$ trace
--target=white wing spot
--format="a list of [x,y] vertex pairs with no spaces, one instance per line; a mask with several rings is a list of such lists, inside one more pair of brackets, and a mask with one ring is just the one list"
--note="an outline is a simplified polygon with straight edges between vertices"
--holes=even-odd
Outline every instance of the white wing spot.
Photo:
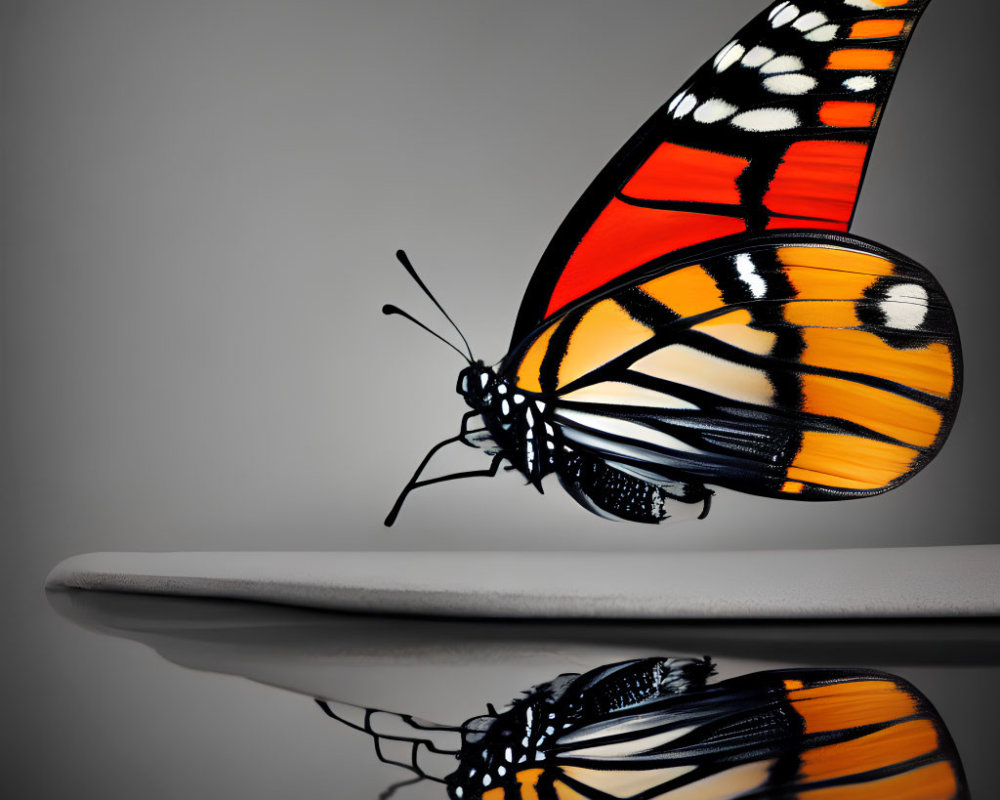
[[731,40],[721,48],[713,60],[713,65],[717,66],[726,56],[732,48],[739,43],[735,40]]
[[802,31],[808,31],[821,25],[827,22],[827,17],[821,12],[813,11],[802,15],[793,23],[793,27]]
[[777,14],[781,12],[784,8],[788,6],[789,4],[788,0],[785,0],[785,2],[781,2],[772,9],[768,16],[768,20],[773,20]]
[[772,27],[777,28],[786,25],[799,15],[799,8],[793,4],[789,3],[771,18]]
[[721,73],[738,61],[745,54],[745,48],[734,40],[722,50],[717,56],[714,63],[716,72]]
[[740,113],[733,117],[730,121],[736,127],[752,132],[766,132],[792,129],[799,125],[798,115],[792,109],[784,108],[762,108]]
[[677,106],[683,98],[686,92],[680,92],[672,98],[668,105],[668,112],[672,113]]
[[856,7],[861,9],[873,11],[878,10],[884,10],[883,5],[880,4],[871,0],[844,0],[845,5]]
[[818,82],[811,76],[801,73],[789,73],[766,78],[763,83],[766,89],[772,93],[786,95],[803,95],[814,89]]
[[688,114],[698,103],[697,97],[693,94],[686,94],[673,113],[674,118],[682,118]]
[[771,59],[760,68],[761,73],[768,74],[791,72],[795,72],[804,69],[804,64],[797,56],[785,55]]
[[811,31],[804,36],[806,40],[814,42],[827,42],[833,40],[837,35],[839,28],[838,24],[828,24],[817,28]]
[[717,98],[713,98],[702,103],[695,111],[693,117],[697,121],[703,123],[711,123],[716,122],[730,116],[737,111],[737,107]]
[[742,65],[748,67],[758,67],[771,59],[775,56],[775,52],[771,49],[763,46],[758,45],[749,50],[742,60]]
[[740,253],[735,258],[735,262],[739,278],[748,288],[755,299],[760,299],[765,296],[767,288],[766,282],[757,271],[754,263],[749,253]]
[[877,87],[877,82],[875,76],[865,75],[863,76],[854,76],[843,81],[843,85],[848,89],[854,92],[858,92],[869,91]]
[[896,284],[889,288],[886,293],[885,299],[880,302],[879,307],[885,317],[887,326],[893,328],[904,330],[914,330],[920,327],[926,318],[928,311],[928,296],[924,287],[917,284]]

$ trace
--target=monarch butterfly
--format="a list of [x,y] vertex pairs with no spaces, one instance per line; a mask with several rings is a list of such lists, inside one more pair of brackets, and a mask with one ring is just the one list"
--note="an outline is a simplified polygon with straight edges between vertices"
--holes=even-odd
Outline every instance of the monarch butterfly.
[[[399,251],[402,264],[460,334],[468,363],[456,386],[469,407],[458,435],[433,446],[403,490],[385,522],[391,526],[410,490],[444,480],[496,473],[504,459],[541,492],[543,478],[554,472],[570,495],[588,510],[607,518],[656,523],[682,512],[708,514],[712,484],[767,497],[807,500],[845,499],[879,494],[908,480],[938,452],[953,424],[961,392],[961,354],[955,318],[942,288],[926,269],[897,252],[847,233],[874,138],[906,45],[929,0],[780,0],[752,20],[651,117],[610,161],[576,203],[540,259],[518,311],[508,354],[493,368],[474,358],[463,335]],[[456,442],[482,448],[494,458],[489,468],[419,481],[423,469],[441,447]],[[430,330],[400,309],[387,304],[383,312],[402,315]]]
[[[418,778],[442,782],[453,800],[717,800],[736,798],[807,800],[960,800],[969,796],[962,766],[944,724],[926,699],[911,684],[886,673],[859,670],[793,669],[753,673],[706,686],[714,668],[709,660],[648,658],[603,666],[583,674],[565,674],[533,688],[502,712],[476,717],[455,728],[367,709],[361,723],[352,723],[325,701],[317,701],[327,714],[373,736],[380,760],[410,769]],[[394,717],[410,730],[410,734],[378,733],[379,716]],[[408,760],[394,761],[382,752],[392,741],[407,744]],[[461,742],[450,751],[433,740],[442,731],[458,734]],[[451,764],[433,775],[423,765],[448,754]]]

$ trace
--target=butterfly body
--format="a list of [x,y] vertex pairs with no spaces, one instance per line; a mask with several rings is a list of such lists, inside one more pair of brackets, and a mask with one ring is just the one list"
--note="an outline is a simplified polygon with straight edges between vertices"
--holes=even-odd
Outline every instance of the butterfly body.
[[479,445],[490,455],[501,455],[541,491],[541,481],[547,475],[560,469],[558,459],[559,441],[555,430],[546,418],[545,406],[538,394],[526,394],[507,376],[502,377],[481,361],[476,361],[459,374],[457,389],[473,412],[482,418],[487,436],[470,436],[470,442]]
[[473,361],[460,377],[459,391],[483,422],[484,435],[462,433],[456,438],[506,460],[537,488],[549,473],[585,508],[607,518],[653,523],[707,509],[711,484],[761,496],[801,500],[834,500],[878,494],[906,482],[938,452],[950,430],[961,394],[961,357],[957,326],[945,293],[927,269],[899,253],[847,233],[875,135],[905,47],[927,0],[780,0],[745,26],[646,122],[593,181],[557,231],[535,270],[519,310],[508,354],[494,369]]
[[480,361],[460,372],[458,390],[474,413],[481,417],[485,430],[466,434],[467,443],[481,447],[487,454],[505,459],[541,492],[543,478],[554,472],[566,489],[585,507],[599,515],[641,522],[659,522],[671,516],[671,500],[689,504],[700,502],[707,504],[711,494],[706,488],[683,478],[683,473],[665,464],[658,475],[641,468],[649,456],[636,460],[631,466],[619,460],[608,466],[606,450],[597,451],[565,436],[563,416],[569,412],[560,409],[556,393],[526,393],[517,382],[516,375],[498,374]]

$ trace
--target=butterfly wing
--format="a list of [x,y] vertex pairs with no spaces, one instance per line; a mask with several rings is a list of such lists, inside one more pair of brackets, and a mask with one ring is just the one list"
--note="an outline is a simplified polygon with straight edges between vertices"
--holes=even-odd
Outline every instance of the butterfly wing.
[[846,231],[851,220],[869,153],[906,44],[927,0],[781,0],[751,21],[638,130],[590,185],[565,219],[542,257],[527,288],[513,331],[511,350],[550,317],[667,253],[677,254],[716,239],[751,235],[772,229],[804,228]]
[[899,254],[848,235],[784,232],[759,236],[737,248],[722,249],[696,263],[652,267],[649,273],[595,301],[558,315],[505,362],[506,375],[522,390],[546,398],[546,413],[561,449],[563,483],[584,506],[610,516],[654,522],[666,517],[665,498],[694,502],[704,498],[703,482],[760,495],[804,499],[836,499],[880,493],[908,479],[938,451],[951,427],[959,401],[961,356],[954,316],[942,289],[926,270]]
[[599,719],[585,719],[567,729],[551,744],[535,783],[536,796],[573,800],[595,800],[606,797],[675,800],[747,797],[822,800],[889,797],[914,800],[957,800],[968,797],[962,766],[946,728],[935,710],[911,684],[885,673],[838,670],[789,670],[750,674],[690,693],[628,707]]

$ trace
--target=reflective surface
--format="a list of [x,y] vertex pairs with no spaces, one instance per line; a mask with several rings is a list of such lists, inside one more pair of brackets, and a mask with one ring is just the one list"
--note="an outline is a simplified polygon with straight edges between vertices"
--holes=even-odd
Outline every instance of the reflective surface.
[[[489,702],[499,711],[529,688],[568,672],[585,672],[610,663],[656,655],[713,657],[718,669],[710,684],[765,670],[818,667],[883,670],[912,683],[936,710],[961,755],[972,797],[990,797],[1000,781],[992,744],[1000,736],[995,711],[1000,705],[1000,626],[993,622],[769,624],[506,623],[339,615],[240,603],[85,592],[51,592],[48,599],[59,612],[81,626],[146,644],[169,662],[201,671],[249,678],[254,684],[176,670],[167,675],[162,661],[143,659],[134,675],[121,670],[135,653],[98,639],[109,674],[122,676],[120,696],[104,692],[105,707],[85,727],[89,732],[75,755],[101,765],[111,778],[126,776],[119,789],[143,781],[147,797],[206,796],[211,792],[249,797],[377,797],[393,784],[413,777],[406,770],[378,763],[370,737],[324,715],[311,698],[327,698],[334,709],[370,707],[452,725],[486,714]],[[425,781],[398,789],[400,798],[446,798],[445,787]],[[124,741],[148,748],[141,765],[115,751]],[[171,764],[170,774],[146,786],[151,763]],[[151,694],[136,699],[136,683],[148,683]],[[164,678],[175,683],[173,691],[163,691]]]
[[[211,608],[134,620],[151,645],[93,635],[51,614],[40,588],[51,567],[74,553],[128,550],[509,549],[635,551],[856,547],[994,542],[997,414],[995,233],[998,105],[988,102],[1000,5],[990,0],[933,3],[914,40],[881,129],[853,230],[904,250],[937,274],[961,319],[967,382],[959,421],[944,451],[916,481],[871,501],[817,507],[729,497],[704,523],[665,530],[610,528],[555,491],[538,497],[510,475],[411,498],[405,522],[386,532],[381,520],[429,439],[453,433],[462,402],[453,392],[456,361],[377,313],[385,301],[417,310],[417,293],[392,262],[392,251],[405,246],[485,359],[500,356],[529,273],[559,222],[601,165],[700,62],[764,4],[759,0],[588,2],[579,0],[294,2],[1,2],[4,235],[0,561],[3,793],[26,798],[373,798],[400,773],[374,761],[369,740],[330,721],[301,690],[340,689],[344,696],[459,721],[558,673],[649,653],[714,655],[723,677],[795,663],[880,667],[911,680],[934,702],[956,739],[976,798],[996,797],[997,657],[981,660],[977,632],[915,632],[905,647],[884,641],[884,631],[853,628],[833,643],[812,641],[808,630],[684,629],[640,636],[626,649],[591,631],[537,630],[514,658],[476,630],[464,629],[428,655],[425,630],[405,625],[401,648],[427,660],[400,670],[382,649],[340,661],[336,676],[301,687],[297,675],[326,673],[334,650],[371,623],[259,610],[221,619]],[[473,672],[443,657],[485,653]],[[252,669],[257,683],[211,673]],[[440,797],[433,787],[415,786],[406,796]],[[200,671],[180,670],[150,647]]]

